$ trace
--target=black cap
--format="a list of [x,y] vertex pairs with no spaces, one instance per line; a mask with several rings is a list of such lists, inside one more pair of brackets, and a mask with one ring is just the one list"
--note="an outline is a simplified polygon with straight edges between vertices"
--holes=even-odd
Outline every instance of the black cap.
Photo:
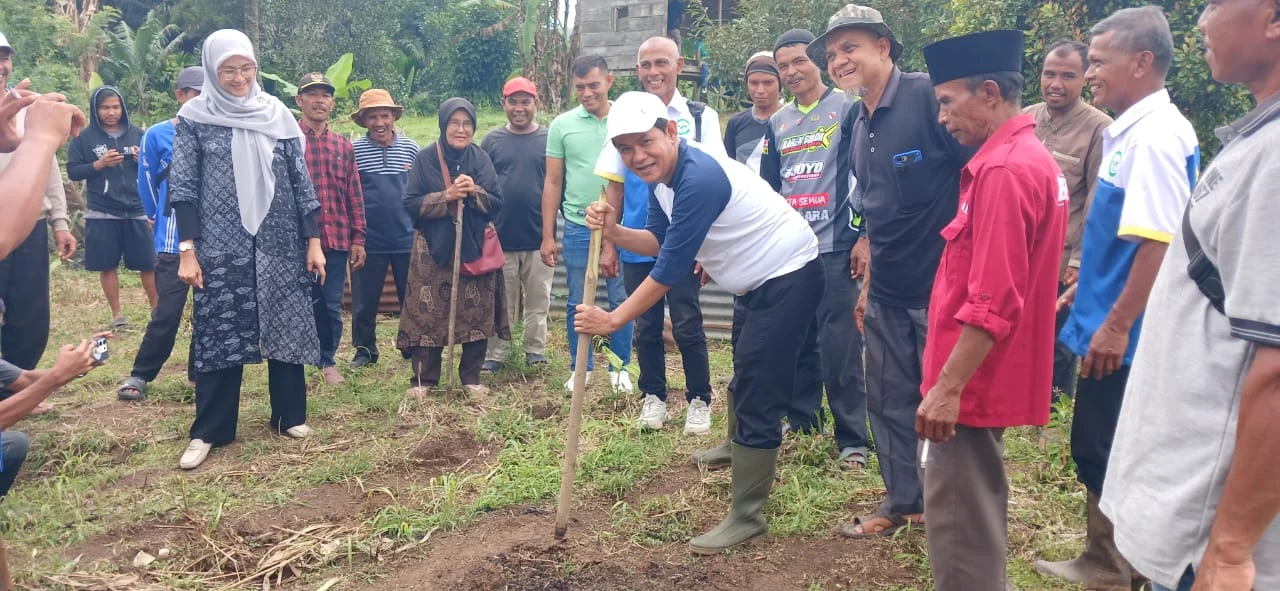
[[331,93],[335,90],[334,85],[322,74],[318,72],[311,72],[313,73],[304,74],[301,78],[298,85],[298,94],[302,93],[309,88],[318,86],[328,88]]
[[792,29],[779,36],[775,42],[774,49],[775,54],[780,48],[791,45],[798,44],[808,45],[816,38],[814,34],[807,30],[801,29]]
[[1024,58],[1024,34],[1017,30],[994,30],[947,39],[925,46],[923,51],[931,81],[935,85],[970,76],[1000,72],[1021,72]]

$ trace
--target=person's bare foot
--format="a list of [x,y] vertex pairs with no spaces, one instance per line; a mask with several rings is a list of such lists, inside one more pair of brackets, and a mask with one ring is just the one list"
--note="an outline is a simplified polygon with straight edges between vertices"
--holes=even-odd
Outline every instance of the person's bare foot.
[[913,514],[909,515],[875,515],[855,518],[851,523],[847,524],[840,529],[840,533],[846,537],[858,539],[887,536],[892,536],[899,530],[905,528],[912,528],[923,529],[925,525],[925,519],[923,514]]

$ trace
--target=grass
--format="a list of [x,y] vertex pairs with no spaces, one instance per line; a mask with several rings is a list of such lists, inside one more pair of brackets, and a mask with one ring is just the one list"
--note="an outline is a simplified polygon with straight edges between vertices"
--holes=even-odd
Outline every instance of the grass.
[[[438,118],[428,117],[405,115],[396,124],[398,131],[412,139],[423,147],[435,141],[440,135]],[[477,123],[474,144],[479,145],[487,133],[506,124],[506,116],[502,111],[480,110],[477,114]],[[332,129],[352,139],[360,137],[365,131],[344,116],[331,122]],[[539,116],[539,121],[546,125],[550,123],[551,115]]]
[[[136,274],[124,273],[125,313],[132,326],[112,340],[112,361],[56,394],[52,414],[26,419],[17,428],[32,434],[32,453],[14,490],[0,505],[0,534],[9,548],[18,581],[29,588],[67,589],[129,576],[153,588],[218,589],[240,577],[240,588],[262,587],[249,568],[287,549],[295,553],[292,566],[310,589],[341,575],[340,589],[374,586],[444,537],[467,532],[510,511],[544,514],[554,511],[569,403],[562,388],[568,360],[562,324],[551,324],[548,367],[526,368],[516,350],[501,374],[485,378],[495,392],[481,403],[453,393],[424,401],[404,401],[410,370],[394,351],[395,320],[380,322],[381,363],[357,371],[344,367],[352,352],[344,342],[338,361],[349,381],[334,388],[312,380],[307,412],[316,436],[301,443],[269,434],[265,367],[246,369],[237,443],[214,451],[205,467],[189,473],[175,469],[194,410],[184,373],[189,330],[183,329],[171,359],[143,403],[116,402],[114,388],[136,353],[147,316]],[[678,424],[656,433],[633,428],[638,401],[602,391],[597,384],[584,407],[575,507],[584,520],[572,528],[618,557],[657,551],[684,557],[683,544],[723,516],[729,491],[729,471],[700,472],[686,463],[689,451],[713,443],[723,430],[722,398],[716,397],[715,437],[696,439],[680,436]],[[1062,583],[1041,578],[1031,566],[1036,557],[1062,558],[1080,550],[1084,500],[1070,466],[1065,424],[1055,420],[1042,440],[1032,429],[1013,429],[1005,440],[1010,477],[1010,575],[1020,589],[1063,589]],[[838,469],[832,439],[820,436],[788,436],[780,456],[778,479],[766,509],[772,539],[838,544],[831,531],[854,515],[871,510],[884,492],[876,467],[854,474]],[[110,322],[95,276],[55,263],[52,280],[54,319],[45,366],[59,345],[80,339]],[[930,587],[923,537],[892,540],[887,564],[908,573],[905,581],[874,588],[925,589]],[[807,574],[795,589],[863,589],[837,569]],[[596,561],[565,555],[552,570],[561,579],[591,576]],[[711,343],[712,372],[726,377],[732,364],[727,344]],[[163,547],[171,556],[136,570],[130,564],[138,549],[155,555]],[[279,526],[289,529],[325,526],[293,542]]]

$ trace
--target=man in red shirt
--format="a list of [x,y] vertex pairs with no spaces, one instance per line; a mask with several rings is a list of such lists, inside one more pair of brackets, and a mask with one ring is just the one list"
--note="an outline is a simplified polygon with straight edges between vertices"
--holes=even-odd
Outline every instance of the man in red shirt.
[[923,48],[939,106],[939,122],[964,146],[981,146],[961,172],[959,205],[955,219],[941,231],[947,242],[933,283],[921,391],[925,398],[917,412],[916,431],[923,440],[918,458],[923,481],[929,555],[937,591],[993,590],[1007,587],[1006,560],[1008,483],[1002,460],[1005,427],[1045,424],[1049,415],[1058,271],[1067,225],[1069,195],[1065,178],[1034,132],[1034,118],[1021,114],[1023,33],[1005,29],[945,40]]
[[345,137],[329,129],[328,120],[334,107],[333,85],[322,73],[308,73],[299,81],[296,99],[302,115],[299,123],[304,133],[306,163],[321,206],[319,218],[320,240],[326,259],[326,281],[319,289],[323,294],[323,302],[316,302],[316,318],[321,347],[321,370],[327,384],[341,384],[345,379],[335,366],[335,356],[342,334],[341,308],[349,263],[352,271],[358,271],[364,266],[366,258],[365,246],[366,224],[363,194],[353,146]]

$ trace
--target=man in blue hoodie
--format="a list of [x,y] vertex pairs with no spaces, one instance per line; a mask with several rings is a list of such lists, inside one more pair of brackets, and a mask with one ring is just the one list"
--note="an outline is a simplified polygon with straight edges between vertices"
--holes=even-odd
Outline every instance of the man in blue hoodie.
[[100,273],[101,284],[112,313],[112,329],[120,329],[127,325],[120,306],[118,268],[122,257],[127,269],[139,271],[150,305],[154,309],[158,301],[154,272],[156,257],[151,225],[142,206],[138,191],[138,152],[143,133],[141,129],[130,124],[121,93],[111,86],[101,86],[92,93],[90,104],[90,125],[69,143],[67,169],[70,180],[86,182],[87,202],[85,240],[85,269]]

